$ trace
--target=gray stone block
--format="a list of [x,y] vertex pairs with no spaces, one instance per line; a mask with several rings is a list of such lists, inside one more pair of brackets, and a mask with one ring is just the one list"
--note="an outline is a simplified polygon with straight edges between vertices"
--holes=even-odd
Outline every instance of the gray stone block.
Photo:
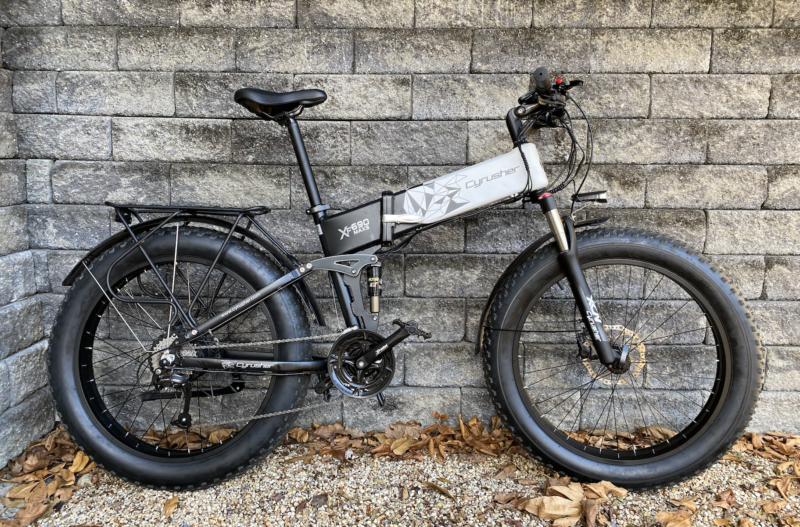
[[10,207],[0,207],[0,230],[3,234],[0,238],[0,256],[25,250],[29,247],[28,239],[27,218],[26,208],[23,206],[14,206]]
[[755,301],[749,303],[756,323],[760,331],[762,344],[768,346],[794,346],[800,344],[800,329],[794,322],[800,314],[800,302],[786,301]]
[[61,6],[59,0],[6,0],[0,7],[0,26],[4,27],[19,26],[55,26],[61,24]]
[[783,120],[729,121],[708,121],[708,163],[729,164],[800,164],[800,150],[796,146],[800,140],[800,121]]
[[382,307],[379,328],[379,332],[383,334],[390,334],[398,328],[392,324],[393,319],[410,320],[416,320],[420,327],[432,333],[432,338],[430,342],[458,342],[463,339],[465,328],[464,324],[465,306],[463,299],[452,299],[430,298],[425,299],[405,298],[387,298],[382,300]]
[[460,410],[460,392],[458,388],[422,388],[398,387],[385,390],[386,404],[382,409],[374,398],[364,399],[356,399],[346,398],[344,402],[344,424],[349,427],[365,431],[382,430],[387,426],[398,421],[406,422],[413,420],[421,422],[424,426],[435,422],[432,416],[433,410],[451,417],[445,422],[453,426],[457,423],[457,415]]
[[709,257],[715,267],[724,273],[727,278],[731,281],[742,294],[748,300],[761,298],[764,286],[765,278],[765,271],[767,267],[764,256],[742,256],[733,255],[729,256],[711,256]]
[[7,206],[20,204],[26,201],[25,172],[25,160],[12,160],[0,160],[0,206]]
[[766,374],[763,389],[767,391],[800,391],[800,378],[797,374],[797,365],[800,361],[800,348],[792,347],[766,347]]
[[527,75],[415,75],[414,82],[413,118],[419,120],[429,119],[442,120],[465,119],[489,119],[502,117],[510,107],[515,106],[517,97],[528,91],[529,79]]
[[87,27],[47,26],[49,27],[11,28],[3,34],[3,66],[13,70],[111,70],[117,67],[115,29],[110,27],[95,28]]
[[12,389],[12,396],[11,405],[19,405],[32,394],[47,385],[48,380],[46,360],[48,345],[46,340],[43,340],[11,356],[4,361],[7,367]]
[[762,204],[764,209],[800,209],[800,167],[794,166],[777,166],[773,167],[768,167],[768,193],[766,201]]
[[513,255],[494,256],[484,255],[408,255],[406,259],[406,280],[405,289],[406,295],[413,297],[453,297],[482,298],[487,297],[492,287],[504,270],[514,259]]
[[274,30],[250,29],[237,31],[236,56],[236,66],[239,71],[253,71],[258,72],[267,71],[277,73],[351,73],[353,61],[353,36],[350,30],[318,30],[296,29]]
[[57,293],[66,293],[70,288],[61,284],[74,267],[86,255],[86,251],[49,251],[47,255],[47,265],[48,281],[50,285],[50,291]]
[[31,296],[36,293],[37,288],[34,265],[34,260],[31,250],[0,257],[0,305],[5,305],[25,298]]
[[800,75],[779,75],[772,77],[772,95],[770,101],[769,116],[773,118],[782,119],[800,119]]
[[272,209],[288,209],[290,205],[289,179],[293,168],[278,166],[244,165],[212,165],[172,164],[171,204],[231,207],[241,207],[266,206]]
[[30,203],[47,203],[52,202],[51,171],[53,164],[52,160],[30,159],[26,163],[26,189],[27,201]]
[[635,72],[666,73],[703,73],[708,71],[711,54],[711,31],[695,29],[684,30],[648,29],[601,29],[592,31],[591,48],[591,71],[620,73]]
[[4,412],[11,405],[12,393],[12,388],[9,376],[8,375],[8,369],[6,364],[4,361],[0,361],[0,412]]
[[420,344],[412,343],[404,346],[406,350],[405,359],[405,384],[409,386],[430,387],[485,387],[482,363],[482,358],[474,353],[474,346],[468,343],[440,344]]
[[3,359],[29,346],[42,339],[43,334],[41,305],[38,298],[34,296],[0,307],[0,332],[4,337],[0,342],[0,359]]
[[174,114],[173,87],[172,74],[166,73],[114,72],[63,72],[57,77],[56,86],[59,113],[94,115],[121,115],[128,116],[143,115],[170,116]]
[[364,2],[356,0],[332,0],[325,2],[318,2],[311,0],[300,0],[297,4],[298,27],[305,28],[410,28],[414,26],[414,19],[415,9],[414,0],[392,0],[380,2]]
[[614,0],[610,2],[601,3],[590,0],[573,0],[558,2],[554,0],[534,0],[533,6],[534,12],[533,27],[565,27],[588,28],[613,27],[649,27],[651,4],[644,0]]
[[703,164],[706,159],[706,125],[704,121],[686,120],[596,120],[592,122],[594,137],[594,163],[624,163],[647,164],[656,163],[679,164],[688,163]]
[[9,70],[0,70],[0,112],[13,112],[12,93],[13,95],[13,74]]
[[526,0],[489,0],[485,2],[454,2],[447,0],[417,0],[415,4],[415,27],[438,28],[527,28],[531,26],[532,17],[531,2]]
[[389,165],[434,164],[463,164],[466,160],[466,122],[452,122],[354,122],[352,126],[352,164],[360,165],[384,164]]
[[18,131],[14,115],[10,113],[0,113],[0,159],[15,157],[18,152],[17,135]]
[[297,75],[294,79],[294,89],[320,89],[326,92],[328,99],[325,103],[307,110],[303,117],[310,119],[353,119],[360,120],[405,119],[411,118],[411,77],[395,75]]
[[111,156],[110,134],[111,130],[111,119],[106,117],[65,116],[57,115],[16,115],[19,155],[26,158],[107,159]]
[[466,220],[466,252],[473,253],[507,253],[518,254],[537,239],[549,231],[546,220],[540,210],[493,210]]
[[[768,75],[705,75],[654,75],[652,90],[652,118],[687,118],[691,119],[706,118],[743,118],[762,119],[766,117],[769,109],[771,84]],[[681,93],[681,103],[676,105],[675,94]]]
[[275,211],[269,214],[259,217],[258,221],[292,253],[313,253],[321,251],[321,245],[311,216],[305,214],[304,210],[296,210],[292,209]]
[[754,414],[748,426],[747,430],[751,432],[764,432],[776,430],[786,433],[795,433],[800,432],[800,422],[797,418],[797,409],[800,404],[800,394],[791,392],[762,392]]
[[734,3],[723,0],[656,0],[653,5],[652,26],[657,27],[698,27],[707,28],[718,27],[722,28],[739,27],[769,27],[772,21],[772,2],[768,0],[748,0]]
[[795,0],[775,0],[774,6],[773,27],[789,28],[793,27],[795,28],[800,27],[800,7]]
[[[708,211],[708,243],[705,251],[710,254],[766,254],[783,255],[800,254],[800,216],[800,212],[792,211]],[[775,234],[781,232],[781,237]]]
[[[399,192],[407,189],[407,168],[403,166],[370,166],[366,167],[356,166],[318,166],[314,168],[315,178],[324,203],[330,205],[333,209],[346,210],[381,198],[381,192],[385,190]],[[305,210],[310,206],[302,178],[297,170],[290,169],[291,177],[292,207],[301,210]]]
[[149,27],[145,28],[127,28],[118,30],[118,43],[119,70],[183,71],[233,71],[236,67],[234,40],[235,35],[234,30],[209,28],[180,28]]
[[234,101],[234,92],[241,88],[254,88],[278,92],[292,91],[292,77],[288,75],[280,75],[253,73],[193,73],[177,72],[174,79],[175,87],[175,105],[176,115],[182,117],[233,118],[254,117],[251,113]]
[[[650,76],[643,74],[591,74],[579,76],[585,83],[582,88],[573,89],[570,93],[590,118],[647,118],[650,107]],[[531,88],[535,88],[533,82]]]
[[530,73],[541,65],[553,71],[557,70],[570,73],[586,72],[590,71],[590,31],[583,29],[526,29],[524,30],[476,30],[474,34],[472,72],[479,73]]
[[121,118],[113,118],[112,128],[114,159],[132,161],[212,162],[229,161],[231,157],[231,123],[227,120],[194,119],[174,118]]
[[355,32],[355,71],[359,73],[466,73],[470,72],[472,36],[472,32],[468,30],[416,30],[361,30]]
[[178,26],[180,18],[179,12],[180,2],[164,2],[160,0],[138,0],[134,3],[123,0],[62,0],[62,11],[65,25],[137,26]]
[[[608,203],[603,207],[616,208],[645,208],[645,192],[647,184],[646,167],[634,165],[599,165],[593,164],[581,193],[598,190],[607,190]],[[559,208],[566,209],[571,206],[571,191],[567,190],[554,195]],[[560,173],[562,166],[556,165],[547,165],[544,169],[552,181]],[[542,223],[542,228],[537,229],[538,236],[549,231]],[[539,207],[533,207],[536,212],[540,212]],[[579,204],[575,204],[575,211],[579,208]]]
[[647,208],[721,209],[759,209],[767,196],[767,172],[765,168],[753,166],[666,166],[653,165],[646,167],[647,179]]
[[53,417],[55,410],[49,389],[41,389],[21,404],[11,408],[0,415],[0,461],[4,463],[23,452],[30,442],[41,437],[52,429],[54,425]]
[[[604,226],[611,227],[622,227],[642,229],[656,233],[678,241],[686,245],[693,250],[702,252],[706,239],[706,221],[705,214],[701,211],[646,210],[630,210],[618,209],[614,210],[598,209],[587,209],[587,218],[612,217]],[[709,233],[709,245],[712,237]]]
[[462,419],[465,423],[474,416],[478,417],[485,427],[491,427],[491,417],[498,413],[494,406],[488,390],[480,388],[461,388],[461,412]]
[[[471,164],[478,163],[509,152],[514,148],[504,121],[496,120],[494,121],[468,121],[468,155],[467,162]],[[568,154],[570,139],[564,130],[560,129],[547,128],[528,134],[528,141],[536,146],[540,159],[542,163],[555,163],[564,162]],[[576,125],[576,132],[580,127]]]
[[36,290],[40,293],[46,293],[51,291],[49,278],[47,261],[49,250],[33,250],[31,251],[34,270]]
[[36,296],[41,300],[42,319],[44,334],[45,338],[51,335],[52,328],[54,321],[64,297],[64,294],[40,294]]
[[800,285],[797,280],[798,273],[800,272],[800,259],[796,257],[766,257],[766,272],[764,290],[766,299],[771,300],[796,300],[800,299]]
[[77,161],[57,161],[52,168],[51,176],[54,202],[68,204],[93,204],[102,205],[106,201],[121,203],[152,204],[169,204],[170,184],[170,168],[168,164],[158,163],[106,162]]
[[186,27],[230,27],[235,28],[258,27],[293,27],[295,22],[295,2],[291,0],[189,0],[180,3],[180,25]]
[[[296,165],[296,157],[285,128],[270,122],[250,120],[235,120],[232,126],[232,161],[240,163],[252,163]],[[345,165],[350,163],[350,122],[334,122],[310,121],[301,123],[301,131],[309,158],[313,164],[330,165]]]
[[57,109],[55,83],[58,72],[23,71],[14,72],[13,81],[13,107],[15,113],[56,113]]
[[427,253],[431,252],[444,253],[459,253],[464,251],[465,243],[465,229],[463,220],[458,220],[418,234],[402,252],[409,254],[414,253]]
[[36,248],[63,249],[91,249],[110,235],[108,210],[104,207],[83,205],[29,205],[28,210],[28,227],[31,239],[31,247]]
[[711,72],[718,73],[800,73],[800,31],[788,29],[727,29],[723,30],[715,30],[713,55]]

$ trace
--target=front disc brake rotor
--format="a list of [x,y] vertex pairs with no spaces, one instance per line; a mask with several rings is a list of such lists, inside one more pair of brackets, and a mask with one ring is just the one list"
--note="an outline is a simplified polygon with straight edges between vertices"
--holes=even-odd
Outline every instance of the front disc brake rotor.
[[[603,325],[605,331],[609,336],[613,335],[612,346],[630,346],[626,360],[626,372],[617,376],[601,376],[606,368],[597,362],[592,362],[589,358],[583,359],[583,363],[591,376],[596,377],[598,381],[606,385],[624,385],[640,376],[646,362],[646,347],[638,334],[622,325]],[[593,350],[592,340],[587,338],[583,344]],[[602,370],[597,371],[598,367]]]
[[350,397],[359,398],[367,398],[381,393],[391,382],[395,369],[395,358],[392,350],[387,350],[372,364],[360,371],[355,365],[356,360],[372,346],[384,340],[380,334],[367,330],[357,330],[343,335],[333,344],[328,359],[328,373],[331,380],[338,389]]

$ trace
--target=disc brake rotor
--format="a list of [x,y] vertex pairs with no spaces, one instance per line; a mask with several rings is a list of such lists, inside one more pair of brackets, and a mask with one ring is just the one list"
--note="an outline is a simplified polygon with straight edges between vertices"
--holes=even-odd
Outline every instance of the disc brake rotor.
[[[640,376],[646,363],[646,348],[638,334],[622,325],[603,325],[606,334],[613,337],[611,344],[616,347],[625,345],[629,346],[627,361],[629,361],[629,367],[626,374],[615,375],[604,375],[606,368],[597,362],[593,362],[587,358],[582,361],[590,375],[605,385],[615,385],[620,386],[625,385]],[[593,344],[590,338],[582,344],[591,349]]]

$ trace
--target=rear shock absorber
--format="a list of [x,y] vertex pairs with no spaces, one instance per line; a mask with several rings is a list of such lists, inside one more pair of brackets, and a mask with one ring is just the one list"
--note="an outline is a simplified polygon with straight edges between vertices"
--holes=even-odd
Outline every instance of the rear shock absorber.
[[383,285],[382,280],[382,268],[380,264],[371,266],[368,271],[368,292],[370,299],[370,313],[380,313],[380,298],[382,294]]

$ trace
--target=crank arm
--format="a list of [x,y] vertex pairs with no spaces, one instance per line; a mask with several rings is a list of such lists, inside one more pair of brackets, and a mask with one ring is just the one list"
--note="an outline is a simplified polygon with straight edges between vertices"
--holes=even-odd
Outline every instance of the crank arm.
[[287,374],[298,374],[327,373],[327,360],[305,361],[282,361],[239,359],[227,359],[192,357],[181,357],[174,368],[192,368],[218,370],[230,372],[245,372]]
[[398,320],[392,322],[400,328],[382,341],[369,348],[362,356],[358,357],[356,364],[357,369],[361,370],[365,369],[374,362],[384,353],[399,344],[410,336],[417,335],[427,339],[431,339],[431,334],[420,329],[415,321],[410,321],[406,323]]

